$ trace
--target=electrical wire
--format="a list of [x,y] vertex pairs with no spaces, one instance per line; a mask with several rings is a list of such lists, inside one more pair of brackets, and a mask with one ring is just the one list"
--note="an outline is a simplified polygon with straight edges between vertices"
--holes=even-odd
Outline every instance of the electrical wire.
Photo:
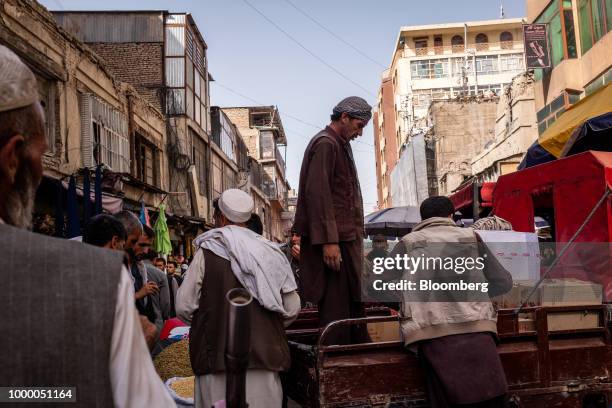
[[386,69],[388,67],[383,64],[377,61],[369,56],[353,45],[336,34],[328,28],[313,17],[300,8],[290,0],[283,0],[287,3],[301,14],[307,18],[322,29],[341,42],[352,49],[360,55],[376,65],[382,69]]
[[286,31],[264,13],[258,9],[252,4],[247,0],[242,0],[246,4],[258,14],[272,25],[278,30],[295,43],[314,58],[327,67],[346,80],[362,90],[372,97],[376,97],[376,95],[371,92],[367,89],[361,85],[344,74],[339,70],[327,62],[301,43],[294,37]]
[[[235,90],[215,80],[212,84],[221,87],[229,92],[241,97],[254,103],[262,106],[266,106],[266,104],[251,97]],[[292,119],[298,122],[311,127],[319,131],[323,129],[321,126],[317,126],[291,114],[283,112],[282,116]],[[359,143],[373,148],[375,145],[359,140],[355,140],[356,143]],[[356,151],[364,152],[366,151],[357,150]],[[299,136],[306,137],[301,135]]]

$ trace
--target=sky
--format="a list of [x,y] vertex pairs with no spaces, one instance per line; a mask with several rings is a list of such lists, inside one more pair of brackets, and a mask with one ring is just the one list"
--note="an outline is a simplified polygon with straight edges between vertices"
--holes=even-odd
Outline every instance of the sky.
[[[123,1],[113,0],[41,0],[49,10],[162,10],[191,13],[208,46],[209,70],[215,81],[211,85],[211,106],[277,105],[288,140],[286,150],[287,176],[292,188],[297,189],[301,163],[305,147],[312,136],[329,122],[329,116],[336,103],[347,96],[362,96],[374,107],[382,73],[389,64],[400,27],[404,26],[482,20],[499,18],[501,2],[507,18],[524,17],[526,0],[438,0],[425,2],[414,0],[308,0],[172,0]],[[352,143],[362,189],[366,214],[374,210],[377,202],[373,126],[372,121],[364,130],[363,136]]]

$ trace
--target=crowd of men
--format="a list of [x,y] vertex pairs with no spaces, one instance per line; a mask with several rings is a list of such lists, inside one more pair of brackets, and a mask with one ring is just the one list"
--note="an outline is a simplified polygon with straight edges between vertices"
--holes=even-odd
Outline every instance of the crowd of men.
[[[364,238],[362,197],[350,141],[360,136],[371,117],[371,107],[360,97],[345,98],[332,110],[331,123],[314,137],[306,149],[300,175],[297,211],[290,245],[284,249],[261,236],[261,222],[255,214],[253,198],[237,188],[224,191],[214,205],[215,228],[200,235],[194,242],[194,256],[187,269],[185,257],[159,258],[151,249],[155,234],[130,211],[94,216],[85,227],[82,243],[29,233],[36,189],[43,175],[42,158],[47,149],[45,121],[33,72],[10,50],[0,45],[0,253],[7,269],[24,271],[4,280],[0,308],[7,317],[3,322],[7,336],[0,354],[0,386],[44,386],[68,384],[78,389],[77,407],[169,407],[175,404],[154,369],[149,353],[165,321],[176,316],[190,325],[190,361],[196,377],[195,405],[208,408],[225,397],[226,292],[240,286],[252,294],[250,353],[246,378],[246,398],[250,407],[280,407],[284,397],[278,372],[289,369],[290,357],[284,328],[295,319],[305,301],[318,307],[321,328],[334,320],[365,316],[360,285]],[[404,301],[401,308],[404,339],[411,352],[417,352],[427,368],[429,397],[432,407],[468,406],[505,407],[506,381],[495,346],[495,313],[490,302],[457,302],[445,306]],[[452,220],[454,208],[446,197],[432,197],[421,204],[422,221],[390,253],[409,253],[416,242],[477,241],[473,230],[458,228]],[[336,331],[327,341],[335,345],[370,341],[363,324]],[[375,246],[379,257],[387,253],[386,245]]]

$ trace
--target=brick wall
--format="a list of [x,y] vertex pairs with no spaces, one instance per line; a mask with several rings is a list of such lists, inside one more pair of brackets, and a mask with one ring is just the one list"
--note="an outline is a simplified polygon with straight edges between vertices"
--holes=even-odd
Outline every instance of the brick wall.
[[163,112],[160,98],[158,94],[158,89],[163,86],[163,43],[89,43],[94,52],[104,59],[106,65],[115,77],[121,81],[129,83],[135,87],[139,94],[155,107]]

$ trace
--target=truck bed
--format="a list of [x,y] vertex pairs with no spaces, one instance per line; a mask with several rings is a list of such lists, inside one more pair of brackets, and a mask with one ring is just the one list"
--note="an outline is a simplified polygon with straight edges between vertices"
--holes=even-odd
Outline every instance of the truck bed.
[[[511,403],[513,407],[554,407],[607,408],[612,402],[612,381],[609,377],[612,367],[612,350],[605,305],[585,306],[529,308],[523,311],[534,316],[534,330],[519,332],[518,319],[511,310],[500,310],[498,315],[499,351],[509,384]],[[344,345],[321,346],[322,340],[334,327],[359,323],[397,320],[387,310],[378,308],[369,310],[368,317],[363,319],[349,319],[333,323],[322,330],[318,329],[316,309],[304,311],[296,322],[287,329],[292,361],[291,370],[283,375],[284,386],[289,397],[304,407],[426,407],[424,377],[417,359],[400,341]],[[597,313],[597,328],[548,331],[548,317],[569,312]]]

